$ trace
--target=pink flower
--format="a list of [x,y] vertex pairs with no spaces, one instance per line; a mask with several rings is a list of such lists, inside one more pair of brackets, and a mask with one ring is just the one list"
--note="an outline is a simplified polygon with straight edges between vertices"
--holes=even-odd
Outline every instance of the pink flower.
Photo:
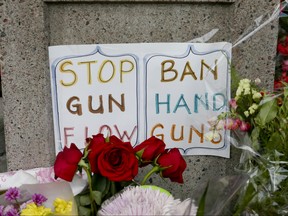
[[[282,63],[282,70],[287,71],[288,69],[288,60],[284,60]],[[285,74],[286,74],[286,73],[285,72]]]
[[240,126],[240,130],[243,131],[249,131],[251,127],[251,125],[247,122],[242,121]]
[[229,130],[231,130],[234,122],[232,118],[227,118],[225,124],[224,125],[224,129]]
[[237,108],[237,103],[235,99],[234,98],[230,100],[229,103],[232,108],[235,109]]
[[241,124],[241,120],[239,119],[234,119],[232,127],[232,130],[237,130]]
[[241,120],[239,119],[227,118],[224,126],[224,129],[229,130],[237,130],[239,127],[241,123]]

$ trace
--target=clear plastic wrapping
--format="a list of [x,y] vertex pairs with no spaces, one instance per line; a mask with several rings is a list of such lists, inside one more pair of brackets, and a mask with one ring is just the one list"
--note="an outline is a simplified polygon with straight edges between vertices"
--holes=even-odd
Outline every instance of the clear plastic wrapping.
[[[265,83],[261,83],[261,77],[252,80],[246,77],[234,68],[234,62],[231,63],[232,71],[231,100],[229,101],[230,111],[225,112],[213,119],[213,123],[209,122],[210,130],[214,133],[214,137],[217,137],[218,132],[222,130],[228,130],[231,132],[229,136],[232,148],[240,150],[241,154],[239,162],[235,169],[238,176],[229,176],[216,180],[210,180],[207,187],[208,189],[205,195],[205,215],[288,215],[288,102],[287,69],[283,68],[288,57],[288,51],[286,54],[286,35],[284,39],[279,37],[278,46],[278,53],[276,62],[275,87],[274,91],[270,89],[265,88]],[[287,20],[282,20],[287,17],[286,13],[288,1],[282,1],[276,6],[274,11],[270,11],[257,18],[251,26],[245,30],[241,37],[232,43],[233,48],[242,46],[243,42],[252,39],[259,30],[280,17],[280,23],[288,24]],[[199,196],[203,195],[205,186],[195,191],[194,196],[199,206],[202,204]],[[277,77],[277,69],[282,71],[282,78]],[[280,26],[280,35],[283,37],[283,30]],[[282,51],[279,47],[282,42]]]

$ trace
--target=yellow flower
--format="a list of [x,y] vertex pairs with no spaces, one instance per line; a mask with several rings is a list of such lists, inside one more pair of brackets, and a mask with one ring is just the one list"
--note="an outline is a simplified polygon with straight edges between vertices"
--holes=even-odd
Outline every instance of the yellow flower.
[[58,198],[57,197],[54,201],[53,206],[54,204],[55,211],[55,215],[71,215],[72,209],[72,203],[73,205],[72,201],[66,201],[62,199]]
[[41,216],[47,216],[52,215],[51,209],[50,208],[46,208],[43,206],[38,206],[34,203],[30,203],[29,205],[28,203],[24,209],[23,208],[20,215],[23,216],[36,216],[34,215]]

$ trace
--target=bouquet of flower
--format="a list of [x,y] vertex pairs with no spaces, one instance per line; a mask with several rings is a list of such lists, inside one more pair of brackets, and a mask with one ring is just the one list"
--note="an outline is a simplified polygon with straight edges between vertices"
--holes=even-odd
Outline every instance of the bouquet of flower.
[[[11,187],[0,195],[0,216],[21,216],[40,215],[44,216],[61,215],[73,215],[77,214],[76,208],[73,198],[71,189],[68,183],[60,182],[52,182],[54,183],[40,184],[23,185],[20,187]],[[62,195],[59,194],[59,188],[62,192]],[[39,186],[41,188],[39,191]],[[44,194],[41,193],[44,191]]]
[[281,12],[279,18],[279,28],[278,39],[277,50],[276,63],[275,74],[274,89],[277,90],[283,87],[283,82],[288,84],[288,14],[287,16],[288,12],[287,2],[283,0],[281,0]]
[[239,215],[244,212],[249,215],[288,215],[288,116],[288,88],[286,87],[276,94],[258,90],[257,85],[261,81],[258,79],[254,82],[247,79],[242,79],[239,83],[235,96],[230,102],[231,108],[229,112],[225,112],[220,115],[210,123],[213,136],[217,136],[218,131],[224,128],[233,131],[231,139],[231,143],[238,148],[243,149],[240,161],[239,170],[250,175],[248,182],[240,195],[235,211],[235,215]]
[[[72,143],[69,148],[65,146],[62,152],[57,155],[54,168],[56,178],[59,177],[67,181],[71,181],[78,170],[82,174],[87,176],[88,185],[87,189],[77,196],[76,200],[78,204],[78,210],[80,215],[95,215],[99,210],[103,202],[119,193],[124,187],[129,186],[144,185],[149,177],[154,173],[158,174],[164,178],[168,178],[174,182],[183,183],[183,179],[182,175],[186,167],[186,163],[182,156],[177,148],[169,149],[165,149],[166,145],[163,141],[153,136],[140,144],[133,148],[130,142],[123,142],[115,136],[105,137],[101,134],[98,134],[86,139],[86,146],[83,152],[78,149],[76,145]],[[147,165],[151,165],[151,169],[139,184],[134,179],[138,173],[138,169]]]

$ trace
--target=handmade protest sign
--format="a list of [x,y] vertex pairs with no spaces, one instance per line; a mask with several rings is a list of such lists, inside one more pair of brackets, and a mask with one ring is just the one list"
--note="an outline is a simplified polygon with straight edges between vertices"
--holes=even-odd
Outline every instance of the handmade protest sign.
[[228,137],[225,131],[220,132],[220,137],[210,140],[205,140],[205,134],[209,132],[208,120],[226,110],[230,92],[229,62],[231,61],[231,44],[222,42],[221,43],[201,44],[177,43],[129,44],[81,45],[53,46],[49,47],[49,51],[52,91],[56,154],[64,147],[74,143],[80,148],[84,147],[85,138],[89,137],[100,132],[105,135],[112,134],[117,136],[124,141],[130,141],[132,145],[136,145],[153,135],[164,140],[168,148],[178,147],[183,155],[212,155],[226,157],[230,156]]

